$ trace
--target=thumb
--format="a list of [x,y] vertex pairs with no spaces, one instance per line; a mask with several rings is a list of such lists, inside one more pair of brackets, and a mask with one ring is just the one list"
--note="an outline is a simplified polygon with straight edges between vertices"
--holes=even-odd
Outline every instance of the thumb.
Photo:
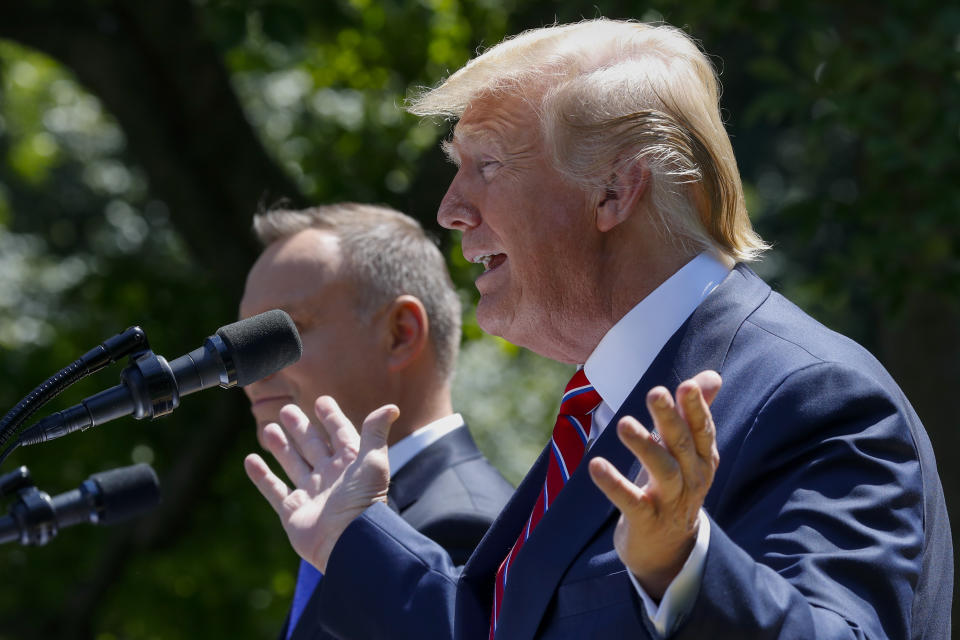
[[381,407],[370,413],[364,421],[360,433],[360,439],[358,457],[362,457],[368,452],[386,448],[390,428],[399,416],[399,410],[396,405],[390,404]]

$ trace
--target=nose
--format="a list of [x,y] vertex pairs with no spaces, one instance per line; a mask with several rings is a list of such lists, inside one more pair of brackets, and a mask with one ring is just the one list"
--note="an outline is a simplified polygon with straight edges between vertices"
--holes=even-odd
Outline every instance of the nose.
[[437,214],[437,220],[440,225],[448,229],[463,231],[476,227],[480,224],[481,218],[479,211],[464,194],[460,182],[458,172],[441,202]]
[[273,380],[277,377],[280,372],[275,372],[265,377],[250,383],[242,387],[243,392],[247,395],[248,398],[252,400],[256,395],[256,390],[262,387],[263,384]]
[[254,391],[258,384],[257,382],[253,382],[242,387],[244,393],[248,398],[248,399],[252,400],[254,396]]

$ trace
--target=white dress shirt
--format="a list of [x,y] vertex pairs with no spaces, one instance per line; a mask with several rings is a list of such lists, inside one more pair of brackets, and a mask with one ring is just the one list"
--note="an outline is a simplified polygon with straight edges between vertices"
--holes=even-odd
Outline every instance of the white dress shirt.
[[400,469],[419,453],[435,442],[455,429],[465,425],[465,421],[459,412],[430,423],[409,434],[388,448],[388,458],[391,478],[395,475]]
[[[709,253],[701,253],[669,278],[639,303],[610,329],[591,354],[584,365],[586,375],[603,400],[594,413],[595,428],[587,445],[592,445],[609,423],[665,344],[707,296],[729,273],[729,267]],[[698,536],[694,548],[680,572],[669,586],[658,606],[640,585],[633,575],[628,574],[644,604],[651,622],[661,637],[669,636],[692,607],[699,589],[709,538],[709,520],[700,509]]]

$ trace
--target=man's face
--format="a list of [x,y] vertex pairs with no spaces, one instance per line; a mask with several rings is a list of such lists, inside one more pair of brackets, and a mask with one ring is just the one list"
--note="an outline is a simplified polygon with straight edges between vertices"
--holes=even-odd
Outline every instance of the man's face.
[[245,387],[257,425],[257,436],[262,445],[262,430],[267,423],[277,421],[279,409],[290,402],[296,404],[309,416],[313,416],[314,402],[319,395],[332,395],[350,419],[358,426],[367,413],[384,403],[377,394],[383,394],[385,365],[381,355],[385,342],[380,338],[381,314],[369,319],[359,318],[354,309],[354,284],[341,273],[341,259],[338,238],[332,233],[315,229],[309,229],[271,244],[262,254],[249,273],[240,307],[240,316],[245,318],[276,307],[286,311],[294,321],[301,335],[303,350],[300,361],[275,374]]
[[472,103],[458,123],[448,151],[459,169],[440,206],[437,221],[446,228],[462,230],[462,251],[468,261],[484,263],[485,271],[475,282],[481,296],[477,309],[477,320],[484,330],[552,358],[567,361],[577,361],[568,344],[577,331],[579,319],[592,313],[588,303],[600,260],[596,225],[588,209],[586,192],[556,172],[545,152],[536,115],[524,101],[517,97],[481,98]]

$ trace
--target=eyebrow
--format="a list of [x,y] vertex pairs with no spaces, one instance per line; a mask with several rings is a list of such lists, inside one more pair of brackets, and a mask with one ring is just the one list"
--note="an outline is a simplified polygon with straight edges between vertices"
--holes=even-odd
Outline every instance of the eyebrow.
[[461,160],[451,137],[443,140],[441,143],[441,149],[448,161],[459,167],[461,163]]
[[485,144],[493,146],[497,152],[504,152],[503,137],[486,126],[470,125],[464,127],[457,125],[453,130],[449,137],[441,142],[441,149],[449,161],[458,166],[460,165],[460,156],[456,146],[468,144]]
[[477,124],[471,124],[463,125],[459,124],[452,130],[451,141],[455,143],[459,141],[493,144],[499,147],[502,142],[502,136],[491,127]]
[[311,303],[317,292],[308,292],[293,298],[282,300],[276,306],[281,308],[296,320],[298,319],[302,320],[316,315],[316,310]]

